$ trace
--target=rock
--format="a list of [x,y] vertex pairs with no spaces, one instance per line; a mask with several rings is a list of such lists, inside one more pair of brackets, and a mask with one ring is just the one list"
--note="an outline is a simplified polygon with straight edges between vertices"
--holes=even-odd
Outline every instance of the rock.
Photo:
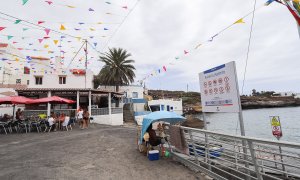
[[187,116],[186,118],[188,119],[184,121],[181,125],[187,127],[196,128],[203,129],[204,127],[204,121],[203,121],[198,118],[196,118],[192,116]]

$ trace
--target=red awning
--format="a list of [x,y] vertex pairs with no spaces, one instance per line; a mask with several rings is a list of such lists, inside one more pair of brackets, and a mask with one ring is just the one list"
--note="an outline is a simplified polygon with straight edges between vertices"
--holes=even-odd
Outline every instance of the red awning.
[[33,99],[28,98],[21,96],[7,96],[5,97],[0,97],[0,104],[31,104],[35,102],[35,100]]
[[51,103],[70,104],[75,103],[77,102],[69,99],[68,99],[56,96],[52,96],[50,97],[42,98],[34,100],[34,103],[49,103],[47,102]]

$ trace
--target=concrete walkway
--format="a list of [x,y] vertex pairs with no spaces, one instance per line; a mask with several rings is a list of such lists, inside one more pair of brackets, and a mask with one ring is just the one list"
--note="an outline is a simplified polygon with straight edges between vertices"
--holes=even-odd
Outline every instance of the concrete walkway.
[[162,159],[158,161],[149,161],[146,156],[139,153],[136,148],[136,129],[128,127],[115,127],[100,125],[92,125],[89,129],[83,130],[76,128],[71,131],[63,131],[47,133],[38,133],[34,132],[26,134],[10,134],[8,135],[0,134],[0,180],[11,179],[31,179],[87,179],[91,180],[108,179],[116,180],[121,179],[141,179],[145,180],[149,179],[198,179],[199,176],[180,164],[175,162],[170,159]]

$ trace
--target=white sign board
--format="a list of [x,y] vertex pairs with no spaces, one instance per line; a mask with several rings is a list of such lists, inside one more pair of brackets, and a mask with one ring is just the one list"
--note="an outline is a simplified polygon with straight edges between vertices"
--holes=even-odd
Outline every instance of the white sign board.
[[201,92],[202,110],[204,112],[240,112],[240,103],[237,80],[236,72],[235,67],[235,62],[229,62],[229,63],[221,65],[205,71],[199,74],[200,88]]

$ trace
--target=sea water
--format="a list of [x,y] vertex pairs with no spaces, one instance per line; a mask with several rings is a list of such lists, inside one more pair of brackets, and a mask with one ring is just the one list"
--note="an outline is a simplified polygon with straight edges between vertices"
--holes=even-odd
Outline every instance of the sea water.
[[[272,135],[272,131],[270,121],[270,116],[279,116],[281,123],[283,135],[280,140],[300,143],[300,107],[288,107],[284,108],[269,108],[259,109],[243,110],[243,116],[245,131],[246,136],[269,139],[274,140],[278,140]],[[205,113],[206,119],[208,123],[208,130],[220,132],[235,135],[240,135],[240,127],[237,113]],[[201,114],[196,115],[202,119],[203,119],[203,115]]]

